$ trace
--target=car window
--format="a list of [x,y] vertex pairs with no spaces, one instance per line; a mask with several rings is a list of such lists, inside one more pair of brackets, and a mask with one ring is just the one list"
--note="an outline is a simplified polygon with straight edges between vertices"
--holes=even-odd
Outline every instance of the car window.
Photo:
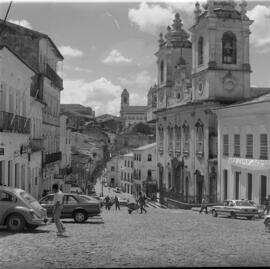
[[8,193],[3,191],[0,191],[0,201],[5,202],[11,202],[15,201],[15,197]]
[[68,195],[70,196],[67,196],[66,203],[67,204],[77,204],[77,200],[72,196]]
[[42,199],[41,199],[40,203],[43,204],[53,204],[53,200],[54,196],[52,195],[48,195],[50,196],[45,197]]
[[236,205],[239,206],[251,206],[251,203],[248,201],[236,201]]

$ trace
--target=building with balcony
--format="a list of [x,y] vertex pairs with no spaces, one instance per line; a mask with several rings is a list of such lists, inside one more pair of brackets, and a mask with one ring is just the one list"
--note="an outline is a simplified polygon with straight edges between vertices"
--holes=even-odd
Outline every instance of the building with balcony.
[[30,149],[29,140],[31,132],[30,128],[31,124],[31,119],[30,91],[32,82],[32,78],[37,73],[21,58],[9,48],[6,46],[1,46],[0,49],[0,130],[0,184],[10,186],[21,188],[29,192],[29,176],[30,172],[28,168],[29,155]]
[[133,176],[136,195],[138,196],[140,191],[144,192],[147,197],[152,197],[153,194],[156,195],[158,190],[157,171],[157,143],[153,143],[134,149],[133,148],[134,164],[134,174]]
[[28,177],[29,181],[29,194],[30,192],[34,198],[38,199],[42,196],[42,155],[43,149],[42,126],[42,110],[45,104],[39,101],[37,97],[30,96],[30,108],[31,130],[29,144],[30,145],[29,160],[28,166],[29,168],[29,173]]
[[32,77],[33,82],[30,93],[37,100],[45,104],[42,113],[42,138],[43,142],[42,163],[42,189],[51,189],[51,186],[54,181],[54,175],[59,173],[60,155],[60,147],[59,143],[60,139],[60,91],[63,90],[63,83],[61,78],[58,74],[59,64],[61,64],[63,57],[50,37],[45,34],[8,22],[4,24],[0,20],[0,44],[8,46],[26,63],[37,73]]

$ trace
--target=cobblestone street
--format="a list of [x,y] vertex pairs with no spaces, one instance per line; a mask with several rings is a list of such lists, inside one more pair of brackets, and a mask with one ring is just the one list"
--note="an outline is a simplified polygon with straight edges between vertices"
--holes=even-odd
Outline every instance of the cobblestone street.
[[249,221],[242,219],[218,218],[192,211],[148,208],[148,214],[139,214],[135,212],[129,215],[126,207],[121,207],[121,211],[115,211],[114,207],[109,211],[103,210],[101,217],[93,218],[84,224],[76,224],[71,220],[63,220],[68,230],[67,237],[56,237],[54,224],[40,228],[33,232],[29,232],[14,234],[7,232],[3,227],[0,231],[0,268],[66,268],[95,267],[148,267],[181,266],[268,266],[270,262],[269,250],[270,244],[270,234],[265,232],[262,219]]

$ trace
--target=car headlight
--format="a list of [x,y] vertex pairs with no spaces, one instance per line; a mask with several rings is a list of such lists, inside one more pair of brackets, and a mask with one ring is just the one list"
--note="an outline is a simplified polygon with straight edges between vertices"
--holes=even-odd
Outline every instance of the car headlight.
[[40,217],[32,210],[29,211],[32,217],[32,218],[36,219],[40,219]]

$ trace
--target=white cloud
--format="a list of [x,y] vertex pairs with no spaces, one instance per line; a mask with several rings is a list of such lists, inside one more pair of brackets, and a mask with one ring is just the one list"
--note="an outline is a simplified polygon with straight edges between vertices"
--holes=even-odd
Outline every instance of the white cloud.
[[247,12],[248,17],[254,21],[250,28],[251,28],[251,32],[250,39],[251,44],[258,49],[258,52],[262,53],[269,52],[270,50],[270,26],[269,28],[270,22],[270,6],[268,6],[256,5],[253,9]]
[[8,20],[9,22],[20,25],[21,26],[31,29],[32,29],[32,25],[28,21],[23,19],[24,20]]
[[83,52],[81,50],[73,48],[69,46],[62,46],[58,48],[61,53],[62,53],[64,57],[71,58],[81,57],[83,54]]
[[72,71],[81,72],[91,73],[92,71],[91,69],[78,67],[75,66],[75,67],[67,65],[64,65],[64,70]]
[[88,106],[95,110],[96,115],[99,115],[107,113],[115,115],[118,115],[120,110],[120,99],[122,88],[118,85],[114,84],[106,78],[102,77],[94,81],[88,82],[84,80],[80,79],[76,80],[64,80],[64,89],[61,93],[61,103],[78,103],[83,105]]
[[127,58],[122,55],[118,50],[114,49],[109,53],[109,55],[102,61],[107,64],[114,63],[128,63],[132,62],[132,59]]
[[149,75],[148,71],[142,71],[135,76],[128,78],[120,77],[118,78],[120,82],[124,85],[133,85],[140,84],[139,86],[145,85],[145,87],[149,86],[150,87],[155,81],[155,79]]
[[166,7],[162,7],[161,5],[153,4],[149,4],[145,2],[142,2],[137,10],[133,8],[129,10],[128,15],[130,21],[138,26],[140,30],[151,34],[155,34],[155,35],[159,32],[160,28],[163,28],[171,24],[174,17],[174,14],[172,9],[170,6]]

